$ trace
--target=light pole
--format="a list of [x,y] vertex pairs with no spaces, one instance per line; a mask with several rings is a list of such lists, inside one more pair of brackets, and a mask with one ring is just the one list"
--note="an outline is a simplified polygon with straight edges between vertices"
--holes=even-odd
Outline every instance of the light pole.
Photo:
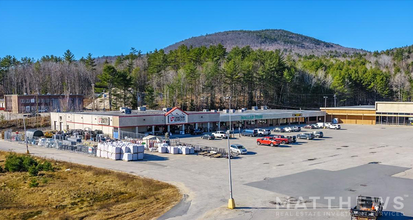
[[[232,186],[232,181],[231,162],[231,157],[230,144],[231,126],[231,115],[230,110],[229,113],[229,130],[227,131],[228,135],[227,140],[228,138],[228,158],[229,176],[229,183],[230,197],[228,201],[228,208],[230,209],[234,209],[235,207],[235,202],[233,197]],[[229,100],[229,110],[231,109],[231,96],[228,96],[225,98]]]
[[324,119],[323,128],[325,128],[326,118],[327,115],[326,110],[326,103],[328,96],[324,96],[323,98],[325,99],[325,114]]
[[335,93],[334,96],[334,107],[337,107],[337,103],[336,100],[337,98]]
[[26,154],[30,154],[28,148],[27,135],[25,122],[25,118],[23,117],[24,130],[25,134],[25,138],[26,150]]

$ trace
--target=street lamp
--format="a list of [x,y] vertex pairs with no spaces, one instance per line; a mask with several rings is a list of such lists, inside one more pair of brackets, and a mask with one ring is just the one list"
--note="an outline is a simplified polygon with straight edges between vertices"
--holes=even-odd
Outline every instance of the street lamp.
[[25,118],[23,117],[24,130],[25,134],[25,138],[26,150],[26,154],[30,154],[28,149],[28,145],[27,134],[25,122]]
[[[231,158],[230,143],[231,125],[231,116],[230,111],[228,111],[229,113],[229,130],[227,131],[228,135],[227,140],[228,138],[228,158],[229,176],[229,185],[230,197],[228,201],[228,208],[230,209],[234,209],[235,207],[235,202],[233,197],[232,186],[232,181],[231,162]],[[231,109],[231,96],[228,96],[225,98],[229,100],[229,110]]]
[[323,128],[325,128],[326,118],[327,113],[326,112],[326,103],[328,96],[324,96],[323,98],[325,99],[325,114],[324,119]]

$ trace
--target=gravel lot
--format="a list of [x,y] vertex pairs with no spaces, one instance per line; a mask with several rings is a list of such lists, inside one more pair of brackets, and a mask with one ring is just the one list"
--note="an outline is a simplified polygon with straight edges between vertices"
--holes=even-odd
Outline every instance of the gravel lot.
[[[358,194],[388,197],[387,205],[384,219],[413,219],[413,135],[413,127],[342,125],[342,130],[323,130],[325,137],[310,141],[302,140],[295,144],[273,147],[256,145],[256,138],[246,137],[231,139],[231,143],[242,144],[249,150],[248,154],[232,160],[233,171],[234,197],[238,209],[232,210],[225,209],[229,195],[228,188],[227,159],[216,159],[193,155],[188,156],[151,153],[145,155],[145,161],[130,162],[114,161],[72,153],[36,147],[30,147],[31,153],[41,156],[132,173],[172,183],[179,186],[185,196],[182,202],[160,219],[311,219],[349,219],[349,203],[340,203],[340,197],[345,201],[350,201],[350,205],[354,204],[354,199]],[[181,138],[182,142],[214,147],[226,147],[227,140],[204,140],[198,136]],[[17,152],[25,152],[24,146],[0,141],[0,150],[12,149]],[[313,201],[317,206],[313,210]],[[321,197],[314,202],[314,197]]]

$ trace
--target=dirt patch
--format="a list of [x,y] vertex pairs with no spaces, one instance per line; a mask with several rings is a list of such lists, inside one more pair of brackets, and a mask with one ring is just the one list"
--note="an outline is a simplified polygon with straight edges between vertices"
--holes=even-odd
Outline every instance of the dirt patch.
[[[53,165],[55,171],[41,171],[38,176],[31,176],[26,172],[10,172],[0,173],[1,184],[0,197],[0,216],[6,219],[85,219],[152,219],[160,216],[181,199],[181,195],[176,187],[166,183],[136,176],[126,173],[111,171],[94,167],[58,161],[49,160]],[[8,153],[0,151],[0,167],[5,168],[5,157]],[[38,157],[38,160],[45,160]]]

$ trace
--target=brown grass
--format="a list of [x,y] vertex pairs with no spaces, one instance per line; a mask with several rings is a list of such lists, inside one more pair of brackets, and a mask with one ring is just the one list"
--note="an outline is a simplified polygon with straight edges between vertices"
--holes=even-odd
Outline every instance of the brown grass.
[[[55,168],[55,172],[47,172],[41,171],[37,177],[32,177],[27,173],[0,173],[0,213],[1,219],[29,219],[33,218],[40,219],[151,219],[160,216],[179,201],[181,196],[177,188],[169,184],[154,180],[123,173],[111,171],[94,167],[58,161],[50,161]],[[4,167],[6,152],[0,151],[0,166]],[[29,187],[29,182],[35,178],[39,183],[39,187]]]

